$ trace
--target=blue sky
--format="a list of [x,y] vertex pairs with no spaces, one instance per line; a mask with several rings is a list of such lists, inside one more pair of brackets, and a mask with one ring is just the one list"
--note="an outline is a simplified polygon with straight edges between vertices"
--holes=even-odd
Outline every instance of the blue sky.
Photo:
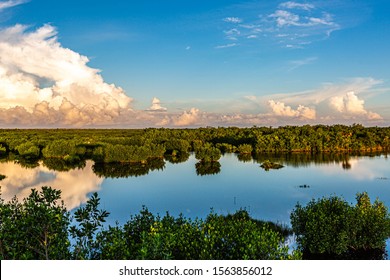
[[389,16],[390,4],[386,1],[339,0],[325,1],[187,1],[183,0],[161,1],[96,1],[2,0],[0,5],[0,123],[5,127],[21,126],[134,127],[165,126],[169,127],[216,126],[237,126],[333,123],[376,125],[388,126],[390,118],[390,55],[390,34],[386,29],[390,24]]

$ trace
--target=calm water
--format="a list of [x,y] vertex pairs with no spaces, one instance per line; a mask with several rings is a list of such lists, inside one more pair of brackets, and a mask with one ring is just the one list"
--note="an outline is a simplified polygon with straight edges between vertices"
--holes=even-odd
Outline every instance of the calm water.
[[[0,162],[0,173],[8,177],[0,182],[3,199],[9,200],[15,195],[21,199],[29,195],[31,188],[38,188],[49,185],[62,191],[62,197],[68,209],[73,210],[86,201],[92,192],[98,192],[101,202],[101,207],[111,213],[107,222],[111,224],[118,222],[122,225],[134,214],[138,213],[144,204],[153,213],[163,215],[168,211],[175,216],[181,213],[190,218],[204,218],[212,211],[222,214],[232,213],[241,208],[247,209],[252,217],[290,225],[289,216],[297,202],[305,204],[312,199],[336,194],[345,198],[348,202],[355,203],[355,193],[367,191],[373,202],[377,197],[390,208],[390,163],[387,155],[364,156],[322,155],[312,158],[307,155],[299,155],[264,156],[256,160],[239,158],[234,154],[227,154],[220,159],[220,166],[214,167],[214,175],[198,175],[195,167],[197,162],[192,154],[186,162],[175,164],[164,161],[150,170],[139,168],[131,172],[122,167],[113,175],[109,173],[112,167],[106,168],[103,173],[92,161],[87,161],[84,166],[65,171],[56,171],[51,164],[40,163],[33,168],[26,168],[14,162]],[[285,165],[283,169],[265,171],[259,166],[267,158]],[[128,177],[116,178],[119,174],[127,174]],[[390,251],[390,240],[387,241],[387,250]]]
[[286,166],[282,169],[266,171],[261,168],[259,162],[265,159],[240,161],[235,154],[228,154],[220,159],[220,172],[213,175],[198,176],[195,169],[196,160],[192,155],[185,163],[173,164],[165,161],[165,167],[151,171],[146,175],[121,178],[106,178],[93,172],[93,161],[87,161],[84,167],[61,172],[49,169],[42,164],[33,168],[26,168],[14,162],[0,162],[0,173],[8,177],[0,182],[3,198],[10,199],[15,195],[21,198],[27,196],[32,188],[48,185],[62,190],[62,196],[68,208],[73,209],[86,201],[92,192],[98,192],[102,207],[111,213],[108,222],[113,223],[117,221],[122,224],[129,219],[130,215],[138,213],[144,204],[154,213],[164,215],[166,211],[173,215],[183,213],[185,217],[203,218],[209,213],[211,208],[217,213],[226,214],[242,208],[247,209],[253,217],[289,224],[289,215],[297,202],[304,204],[313,198],[318,198],[334,194],[343,196],[347,200],[354,204],[356,192],[367,191],[373,201],[377,197],[390,208],[390,165],[387,155],[365,156],[346,156],[308,158],[304,156],[295,156],[265,157],[282,163]]

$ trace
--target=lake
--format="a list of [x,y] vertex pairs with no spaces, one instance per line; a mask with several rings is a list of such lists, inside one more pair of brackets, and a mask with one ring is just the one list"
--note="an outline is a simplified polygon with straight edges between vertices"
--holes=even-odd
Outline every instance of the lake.
[[[390,208],[390,166],[387,154],[363,155],[333,155],[327,154],[314,156],[303,154],[262,155],[256,159],[239,157],[235,154],[225,154],[220,160],[220,164],[213,170],[212,175],[199,175],[195,166],[197,161],[192,154],[185,162],[179,163],[164,162],[157,168],[139,173],[128,173],[138,176],[111,178],[93,170],[99,170],[92,161],[87,161],[80,167],[66,171],[56,171],[41,163],[33,168],[28,168],[12,161],[0,163],[0,173],[8,176],[0,183],[2,187],[2,197],[7,200],[15,195],[20,198],[27,196],[32,188],[38,188],[45,185],[60,189],[67,208],[71,210],[86,202],[91,193],[98,192],[102,207],[111,213],[107,222],[123,224],[133,214],[138,213],[144,204],[152,213],[164,215],[167,211],[174,216],[183,213],[185,217],[204,218],[213,208],[214,212],[224,214],[232,213],[241,208],[248,210],[252,217],[288,224],[290,212],[297,203],[305,204],[312,199],[334,194],[344,197],[348,202],[355,203],[355,193],[367,191],[373,201],[377,197]],[[284,168],[266,171],[259,166],[266,158],[283,164]],[[111,172],[106,168],[105,172]]]

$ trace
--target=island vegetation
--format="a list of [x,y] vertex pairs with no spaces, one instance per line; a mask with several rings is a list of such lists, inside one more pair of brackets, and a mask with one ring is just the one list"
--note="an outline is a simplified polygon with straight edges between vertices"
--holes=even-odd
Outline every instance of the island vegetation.
[[217,162],[224,153],[237,153],[243,161],[264,153],[304,153],[308,154],[329,153],[373,152],[377,151],[386,152],[390,150],[390,127],[364,127],[358,124],[349,126],[344,125],[286,126],[274,128],[266,127],[239,128],[235,127],[211,127],[192,129],[172,129],[158,128],[136,129],[0,129],[0,157],[10,157],[28,163],[43,159],[55,159],[71,164],[90,159],[98,163],[138,163],[145,164],[156,159],[166,159],[173,162],[181,162],[187,159],[190,152],[194,153],[199,162]]
[[279,169],[284,167],[283,165],[275,162],[273,162],[269,160],[265,160],[260,166],[262,168],[266,171],[269,171],[271,169]]

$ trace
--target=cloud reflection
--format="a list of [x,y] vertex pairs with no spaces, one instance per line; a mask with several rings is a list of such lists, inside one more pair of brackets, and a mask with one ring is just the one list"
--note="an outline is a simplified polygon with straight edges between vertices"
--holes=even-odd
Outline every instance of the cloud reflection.
[[0,163],[0,173],[8,176],[0,182],[2,198],[7,201],[16,196],[21,200],[29,195],[31,188],[41,189],[42,186],[50,186],[61,191],[62,193],[61,197],[65,204],[68,210],[70,210],[77,207],[88,200],[88,194],[99,190],[104,178],[101,178],[94,173],[92,169],[93,161],[87,161],[85,167],[81,169],[75,169],[65,172],[49,170],[48,168],[41,165],[33,169],[25,168],[20,165],[13,162],[8,162]]

